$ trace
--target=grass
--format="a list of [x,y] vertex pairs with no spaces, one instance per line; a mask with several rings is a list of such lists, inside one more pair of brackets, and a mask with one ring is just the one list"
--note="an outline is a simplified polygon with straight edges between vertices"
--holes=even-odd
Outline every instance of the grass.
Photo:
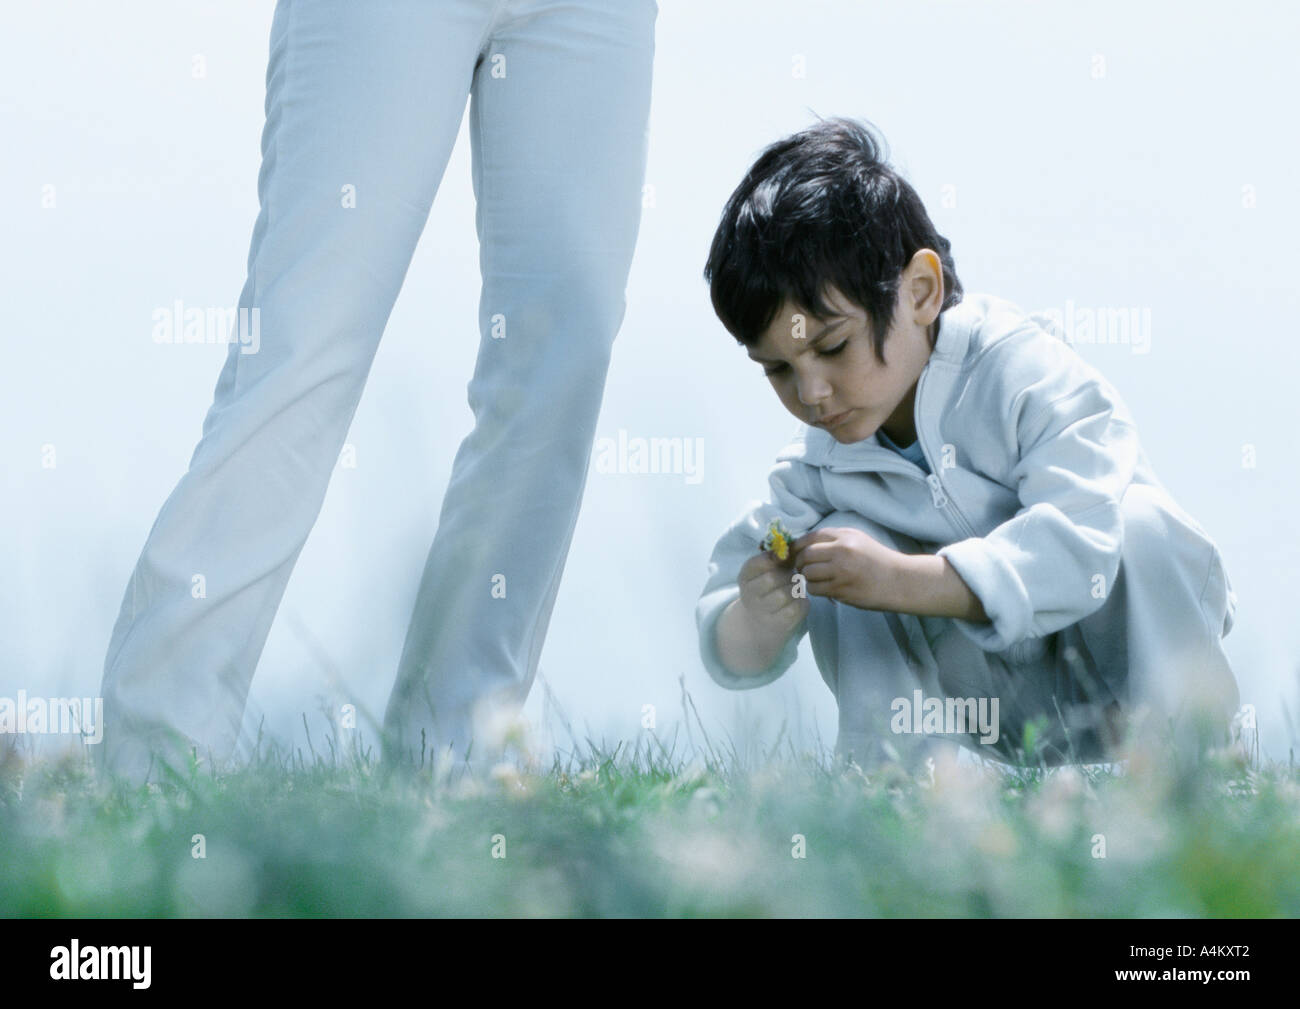
[[834,762],[829,753],[767,752],[754,761],[707,738],[689,755],[647,730],[634,741],[609,749],[588,739],[555,757],[548,769],[525,757],[480,779],[453,781],[431,773],[388,776],[359,734],[348,743],[331,734],[326,755],[261,748],[245,767],[222,774],[197,761],[165,783],[133,789],[99,779],[83,754],[29,761],[12,745],[0,750],[0,915],[29,917],[302,916],[1118,916],[1296,917],[1300,907],[1300,768],[1260,762],[1240,745],[1182,766],[1155,753],[1138,753],[1126,765],[1013,769],[989,762],[955,761],[944,753],[915,775],[888,761],[870,771]]

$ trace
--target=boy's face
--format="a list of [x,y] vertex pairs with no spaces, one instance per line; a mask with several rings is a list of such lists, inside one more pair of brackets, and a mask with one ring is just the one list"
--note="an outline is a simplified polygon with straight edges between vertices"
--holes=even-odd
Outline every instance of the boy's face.
[[[835,286],[828,287],[825,297],[834,314],[827,318],[817,318],[787,300],[748,356],[762,363],[763,371],[785,407],[802,421],[826,429],[838,442],[847,444],[867,439],[881,427],[890,438],[904,447],[915,441],[914,406],[916,384],[932,352],[926,330],[938,315],[943,296],[938,257],[930,250],[920,250],[902,277],[894,317],[882,348],[887,364],[875,357],[866,310],[846,298]],[[797,335],[796,314],[804,317],[802,336]],[[928,254],[934,264],[917,261]]]

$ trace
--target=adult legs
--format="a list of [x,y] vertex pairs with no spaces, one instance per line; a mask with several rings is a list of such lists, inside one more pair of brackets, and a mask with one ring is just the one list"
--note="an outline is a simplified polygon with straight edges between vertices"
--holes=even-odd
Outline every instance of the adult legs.
[[255,354],[232,342],[188,470],[162,506],[128,585],[107,653],[102,689],[106,727],[101,757],[110,769],[142,781],[152,754],[174,761],[191,744],[224,759],[235,746],[254,669],[295,562],[317,515],[375,352],[455,141],[479,48],[496,8],[496,0],[370,0],[279,0],[271,29],[257,217],[239,306],[260,312],[260,342]]
[[385,722],[385,759],[419,761],[421,745],[477,760],[493,747],[491,716],[518,709],[531,687],[582,500],[611,349],[625,311],[624,292],[640,219],[657,6],[652,0],[511,0],[475,72],[471,101],[471,134],[482,276],[479,355],[467,394],[476,424],[459,448],[418,593]]

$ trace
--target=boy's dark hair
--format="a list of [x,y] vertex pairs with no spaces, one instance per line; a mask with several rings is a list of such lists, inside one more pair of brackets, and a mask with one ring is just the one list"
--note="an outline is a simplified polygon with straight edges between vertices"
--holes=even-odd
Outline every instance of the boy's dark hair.
[[[831,284],[864,309],[870,321],[876,357],[883,363],[883,343],[894,313],[900,275],[918,249],[931,248],[941,260],[944,289],[941,312],[961,302],[963,293],[946,238],[938,234],[915,190],[887,162],[888,152],[882,136],[879,145],[864,124],[841,116],[821,121],[766,148],[729,199],[723,211],[704,271],[716,314],[731,334],[747,347],[756,345],[786,298],[821,318],[834,313],[821,297],[825,285]],[[937,338],[938,319],[928,332],[932,348]]]

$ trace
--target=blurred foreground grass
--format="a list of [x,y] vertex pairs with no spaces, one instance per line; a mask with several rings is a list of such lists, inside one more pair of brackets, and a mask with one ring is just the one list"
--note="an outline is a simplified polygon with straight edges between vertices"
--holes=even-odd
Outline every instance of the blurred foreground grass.
[[744,766],[734,753],[685,760],[644,732],[636,744],[607,751],[592,743],[545,768],[503,765],[483,780],[448,783],[427,775],[388,779],[369,750],[331,746],[329,757],[264,754],[237,773],[213,774],[196,761],[174,781],[133,790],[100,781],[82,756],[29,763],[11,746],[0,757],[0,915],[13,916],[1289,916],[1300,916],[1300,775],[1292,765],[1261,766],[1234,748],[1175,771],[1154,754],[1117,765],[1043,770],[939,758],[916,777],[889,763],[868,773],[821,756],[791,753]]

